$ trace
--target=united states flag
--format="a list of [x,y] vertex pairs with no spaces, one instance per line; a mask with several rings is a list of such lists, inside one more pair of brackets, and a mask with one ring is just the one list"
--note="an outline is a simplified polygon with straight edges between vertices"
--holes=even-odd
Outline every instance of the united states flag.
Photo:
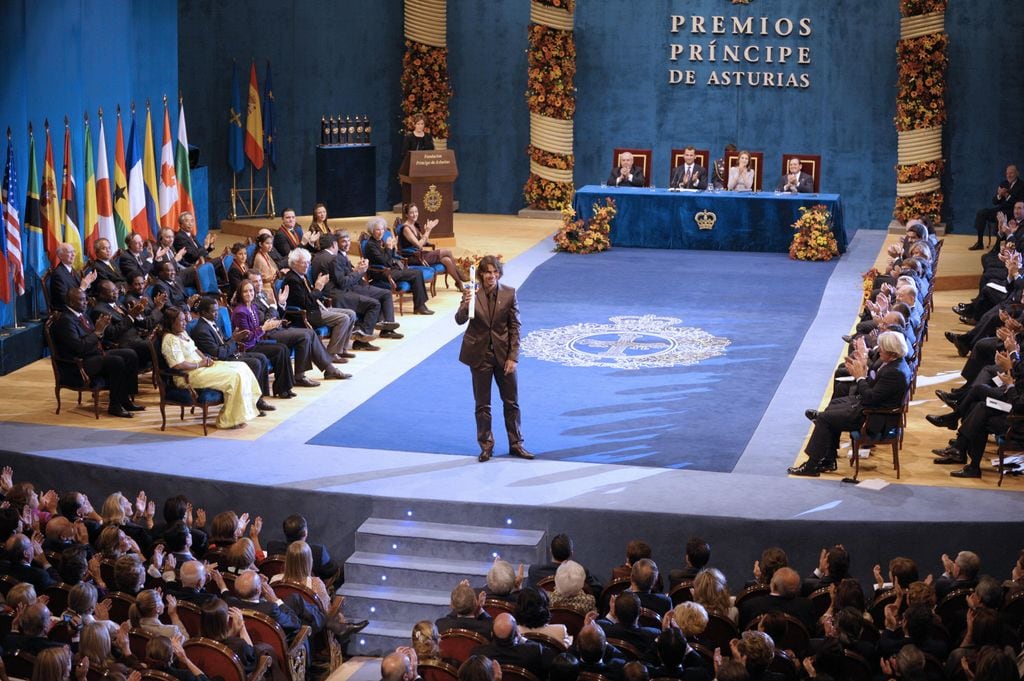
[[21,224],[20,213],[18,203],[18,187],[13,145],[9,137],[6,162],[3,181],[2,194],[3,210],[7,256],[16,295],[23,295],[25,291],[24,273],[22,259]]

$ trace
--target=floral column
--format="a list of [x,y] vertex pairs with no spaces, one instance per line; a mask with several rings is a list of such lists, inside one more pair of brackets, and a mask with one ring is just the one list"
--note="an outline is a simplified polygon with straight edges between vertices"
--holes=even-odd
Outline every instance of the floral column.
[[575,109],[575,86],[576,53],[573,30],[574,0],[531,0],[531,23],[529,28],[528,79],[526,98],[530,114],[530,176],[524,187],[524,197],[529,208],[540,210],[559,210],[570,205],[574,191],[573,120]]
[[403,112],[403,127],[406,132],[411,132],[413,128],[412,116],[416,113],[422,113],[426,119],[426,129],[431,133],[436,149],[446,149],[449,132],[448,122],[449,114],[448,102],[452,95],[447,66],[446,25],[446,0],[405,0],[404,19],[405,51],[401,81],[403,92],[402,108]]
[[945,93],[945,73],[948,62],[947,50],[948,38],[944,31],[944,16],[948,0],[901,0],[901,32],[897,50],[898,64],[898,85],[896,125],[898,136],[897,194],[894,217],[901,222],[922,215],[928,216],[934,224],[940,220],[944,200],[941,188],[941,175],[943,170],[942,127],[946,120]]

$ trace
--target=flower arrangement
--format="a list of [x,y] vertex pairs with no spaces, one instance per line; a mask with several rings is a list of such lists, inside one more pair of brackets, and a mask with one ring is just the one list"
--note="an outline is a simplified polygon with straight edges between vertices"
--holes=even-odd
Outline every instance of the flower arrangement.
[[570,205],[576,188],[572,182],[567,183],[552,181],[531,173],[524,187],[524,197],[528,207],[539,210],[561,210]]
[[789,249],[789,254],[792,259],[823,261],[830,260],[838,255],[838,246],[831,229],[832,218],[831,214],[823,204],[810,207],[800,207],[800,218],[792,225],[796,231]]
[[901,0],[900,7],[902,16],[907,17],[937,12],[945,12],[948,0]]
[[895,219],[903,223],[910,219],[917,218],[923,216],[927,217],[930,222],[937,222],[940,215],[944,200],[943,194],[940,190],[939,191],[925,192],[903,197],[897,197],[894,212]]
[[877,276],[879,276],[879,271],[873,267],[863,274],[862,279],[863,297],[864,301],[869,300],[874,289],[874,281]]
[[570,13],[574,13],[575,0],[535,0],[538,4],[560,9],[565,9]]
[[[576,47],[573,31],[559,30],[532,22],[528,30],[529,44],[526,101],[531,113],[559,120],[572,120],[575,112],[576,100],[574,80],[576,69]],[[553,180],[531,173],[523,189],[524,197],[528,207],[540,210],[561,210],[570,205],[575,189],[573,183]],[[543,167],[560,170],[573,170],[575,157],[571,154],[559,154],[530,145],[527,152],[533,162]],[[573,12],[574,0],[544,0],[541,4]]]
[[593,213],[590,219],[585,222],[581,219],[577,219],[575,211],[569,206],[562,209],[562,226],[554,238],[557,251],[581,254],[593,253],[607,250],[611,247],[610,236],[611,223],[617,212],[613,199],[607,197],[603,206],[595,201],[593,205]]
[[426,129],[436,138],[448,139],[450,132],[448,123],[449,113],[448,103],[453,93],[447,67],[447,49],[428,45],[406,39],[401,82],[403,93],[402,105],[403,115],[403,127],[406,132],[412,132],[414,125],[412,116],[417,113],[422,113],[426,119]]
[[927,161],[912,164],[896,166],[897,176],[897,182],[902,183],[919,182],[930,179],[940,177],[944,168],[944,160],[940,159],[939,160]]
[[900,41],[897,49],[898,75],[897,112],[894,120],[898,131],[906,131],[940,126],[946,122],[945,89],[945,71],[948,64],[947,50],[948,40],[946,34],[930,34],[920,37]]
[[[468,280],[470,267],[476,267],[484,256],[478,253],[474,252],[455,257],[455,264],[464,280]],[[497,253],[495,256],[499,263],[504,264],[503,256]]]

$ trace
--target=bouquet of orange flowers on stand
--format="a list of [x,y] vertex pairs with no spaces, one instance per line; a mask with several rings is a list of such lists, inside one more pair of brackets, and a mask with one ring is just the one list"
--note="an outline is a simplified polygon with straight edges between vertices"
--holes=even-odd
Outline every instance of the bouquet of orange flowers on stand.
[[576,218],[576,213],[571,207],[567,207],[562,210],[562,226],[554,238],[557,251],[581,254],[592,253],[607,250],[611,247],[610,238],[610,230],[611,222],[617,213],[614,201],[610,198],[606,198],[604,206],[595,202],[593,206],[593,214],[588,221]]
[[805,207],[800,207],[801,216],[793,226],[796,231],[789,249],[790,258],[804,260],[827,261],[838,255],[838,246],[831,228],[832,216],[824,205],[816,205],[809,208]]

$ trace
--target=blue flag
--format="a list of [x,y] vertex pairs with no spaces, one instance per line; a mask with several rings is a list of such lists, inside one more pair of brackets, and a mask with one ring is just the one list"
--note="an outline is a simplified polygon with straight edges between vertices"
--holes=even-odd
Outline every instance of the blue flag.
[[276,134],[276,128],[274,114],[274,96],[271,81],[271,66],[268,59],[267,64],[264,88],[263,115],[264,139],[264,151],[265,157],[274,169],[276,169],[276,146],[275,142]]
[[234,173],[240,172],[244,169],[245,161],[243,143],[243,134],[242,117],[237,70],[237,65],[233,62],[232,71],[232,82],[231,103],[229,111],[228,152],[228,164]]

